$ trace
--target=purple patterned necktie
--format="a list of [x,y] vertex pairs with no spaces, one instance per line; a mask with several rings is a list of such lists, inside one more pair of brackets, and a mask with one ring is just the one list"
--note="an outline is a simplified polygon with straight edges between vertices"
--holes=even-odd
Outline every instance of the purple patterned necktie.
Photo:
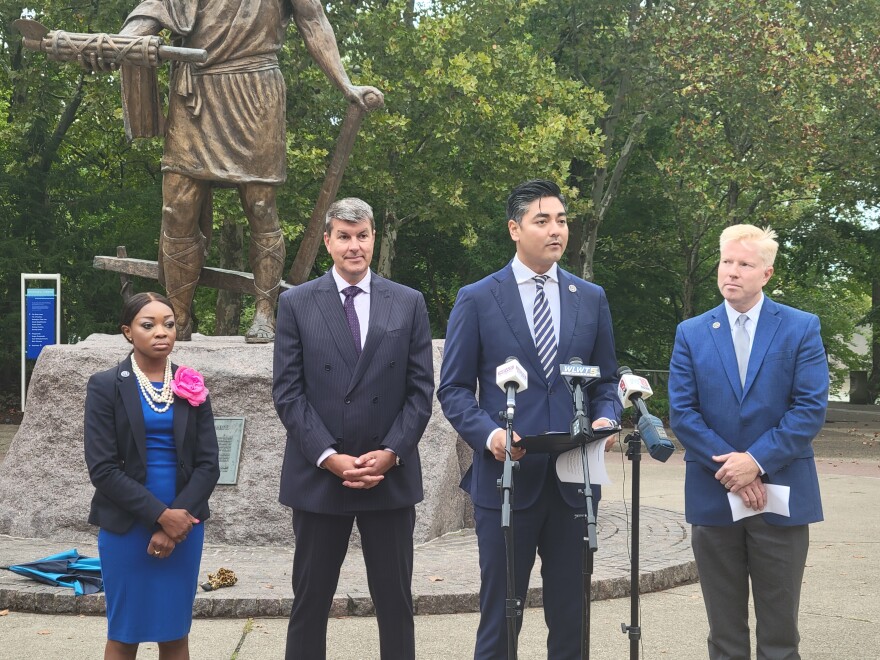
[[361,354],[361,335],[360,326],[357,314],[354,307],[354,297],[363,292],[363,290],[356,286],[350,286],[342,290],[345,300],[343,305],[348,324],[353,338],[358,356]]

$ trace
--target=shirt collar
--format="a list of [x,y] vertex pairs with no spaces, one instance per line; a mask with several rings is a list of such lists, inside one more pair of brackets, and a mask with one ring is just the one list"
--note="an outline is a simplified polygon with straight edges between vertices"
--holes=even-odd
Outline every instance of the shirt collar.
[[[537,274],[529,268],[515,255],[512,260],[511,265],[512,271],[518,285],[532,280]],[[543,274],[548,276],[549,281],[558,282],[558,269],[555,262],[548,271]]]
[[[764,301],[764,295],[762,291],[759,301],[750,309],[744,314],[751,320],[753,328],[756,327]],[[737,320],[742,313],[736,310],[725,300],[724,302],[725,308],[731,329],[733,328]]]
[[[331,271],[338,291],[341,294],[343,290],[352,285],[341,277],[334,266]],[[365,293],[369,294],[371,281],[371,271],[368,269],[365,275],[355,286],[359,287]]]

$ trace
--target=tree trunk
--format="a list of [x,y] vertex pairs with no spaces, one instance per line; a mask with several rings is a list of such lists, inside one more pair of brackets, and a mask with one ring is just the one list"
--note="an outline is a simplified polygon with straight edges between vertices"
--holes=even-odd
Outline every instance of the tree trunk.
[[[235,218],[228,215],[224,215],[216,243],[218,250],[220,268],[239,271],[244,271],[244,227]],[[219,288],[215,311],[215,335],[222,336],[235,336],[239,334],[239,330],[242,306],[242,294]]]
[[387,209],[385,215],[381,240],[379,260],[377,267],[377,274],[387,279],[391,278],[394,256],[395,256],[396,244],[398,233],[401,223],[393,209]]
[[695,295],[697,287],[699,259],[699,245],[693,245],[686,255],[686,272],[683,281],[681,294],[682,298],[681,303],[681,307],[682,321],[691,318],[695,315]]

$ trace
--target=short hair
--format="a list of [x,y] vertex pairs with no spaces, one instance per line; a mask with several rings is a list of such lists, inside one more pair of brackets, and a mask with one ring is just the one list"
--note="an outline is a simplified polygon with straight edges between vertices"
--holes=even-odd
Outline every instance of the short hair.
[[722,249],[728,242],[747,242],[754,243],[761,258],[767,266],[773,266],[778,249],[777,233],[769,227],[762,228],[748,224],[738,224],[727,227],[721,234],[719,242]]
[[552,181],[540,179],[534,179],[519,184],[509,194],[506,207],[508,220],[511,219],[520,224],[531,203],[538,199],[549,197],[554,197],[559,200],[567,212],[566,202],[558,185]]
[[159,302],[168,306],[173,311],[173,307],[169,299],[162,295],[154,292],[141,292],[133,295],[124,303],[120,318],[120,330],[122,326],[130,326],[137,315],[145,306],[152,302]]
[[334,219],[343,221],[352,224],[358,224],[364,222],[369,221],[371,229],[375,232],[375,226],[372,207],[360,198],[350,197],[341,199],[336,201],[329,207],[325,216],[325,234],[329,234],[332,229],[332,222]]

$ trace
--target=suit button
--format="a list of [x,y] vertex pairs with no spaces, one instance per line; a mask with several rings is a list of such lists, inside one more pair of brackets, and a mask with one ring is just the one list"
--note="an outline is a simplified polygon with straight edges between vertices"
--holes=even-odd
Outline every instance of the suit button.
[[329,364],[325,364],[324,366],[324,370],[327,371],[331,371],[331,365]]
[[180,463],[179,461],[179,466],[182,468],[186,467],[185,466],[185,464],[182,460]]
[[346,398],[345,397],[344,402],[346,405],[351,404],[351,400],[350,398]]
[[392,361],[389,366],[390,368],[394,368],[396,365],[396,361]]
[[375,397],[373,397],[372,402],[373,404],[377,404],[379,400],[379,397],[377,396]]

